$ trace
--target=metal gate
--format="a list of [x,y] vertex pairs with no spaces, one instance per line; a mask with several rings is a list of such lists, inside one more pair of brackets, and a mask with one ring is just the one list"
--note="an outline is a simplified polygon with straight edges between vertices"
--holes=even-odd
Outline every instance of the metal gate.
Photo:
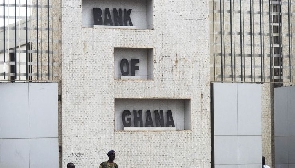
[[0,161],[0,168],[38,168],[43,167],[53,168],[59,166],[58,135],[58,100],[57,83],[0,83]]
[[294,82],[294,65],[295,59],[294,54],[295,50],[293,41],[294,31],[293,23],[295,22],[294,7],[295,0],[210,0],[210,7],[211,49],[211,81],[250,82],[290,83]]
[[295,86],[289,87],[280,87],[274,89],[274,136],[275,146],[274,144],[275,152],[275,167],[278,168],[290,167],[294,167],[295,163],[295,126]]
[[213,149],[212,162],[215,167],[236,167],[243,166],[255,168],[261,168],[262,147],[261,120],[261,84],[250,84],[228,83],[212,83],[213,97],[212,122],[212,145]]

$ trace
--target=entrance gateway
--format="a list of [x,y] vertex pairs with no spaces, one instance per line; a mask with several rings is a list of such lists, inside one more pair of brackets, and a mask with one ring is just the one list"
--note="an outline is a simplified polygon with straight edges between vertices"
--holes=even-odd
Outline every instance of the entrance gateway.
[[6,152],[0,152],[0,167],[21,167],[25,168],[34,167],[59,167],[58,127],[58,83],[0,83],[0,108],[1,106],[0,115],[0,150]]

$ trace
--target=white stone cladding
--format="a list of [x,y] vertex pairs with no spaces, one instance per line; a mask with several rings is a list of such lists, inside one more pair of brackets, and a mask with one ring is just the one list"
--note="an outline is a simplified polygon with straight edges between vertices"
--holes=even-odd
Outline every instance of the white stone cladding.
[[[106,153],[113,148],[116,152],[116,162],[121,168],[180,167],[192,168],[197,167],[203,167],[207,168],[211,166],[210,91],[209,21],[209,5],[207,0],[188,0],[184,1],[158,0],[153,1],[153,29],[139,30],[111,28],[82,28],[82,0],[63,0],[62,5],[62,168],[69,162],[75,163],[76,167],[97,167],[103,161],[108,159]],[[156,98],[161,99],[191,99],[191,130],[177,131],[115,131],[115,98],[150,99]],[[115,47],[126,48],[153,48],[153,80],[114,80],[114,51]]]

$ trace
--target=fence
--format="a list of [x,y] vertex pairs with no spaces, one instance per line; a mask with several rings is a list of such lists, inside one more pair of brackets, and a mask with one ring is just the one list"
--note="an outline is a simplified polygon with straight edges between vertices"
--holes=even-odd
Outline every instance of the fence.
[[294,82],[294,58],[293,35],[295,31],[293,27],[294,19],[293,9],[294,7],[294,0],[211,0],[210,3],[211,50],[211,81],[234,82],[257,82],[261,83],[268,82],[280,84],[285,83],[290,83]]
[[57,12],[60,8],[57,1],[43,0],[2,0],[2,2],[0,1],[0,74],[0,81],[16,82],[19,81],[55,81],[59,79],[60,69],[60,59],[59,55],[60,49],[59,27],[58,17],[61,14]]

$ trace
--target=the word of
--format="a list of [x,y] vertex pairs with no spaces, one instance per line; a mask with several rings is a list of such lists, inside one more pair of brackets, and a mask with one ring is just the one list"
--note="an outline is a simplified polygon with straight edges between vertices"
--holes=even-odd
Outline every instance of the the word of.
[[[122,59],[120,63],[120,68],[122,76],[129,76],[129,61],[126,59]],[[139,59],[131,59],[131,76],[135,76],[135,71],[138,70],[139,70],[139,66],[136,66],[137,63],[139,63]]]
[[[159,110],[154,110],[154,119],[152,118],[151,111],[149,110],[146,111],[146,120],[144,125],[143,121],[143,117],[142,110],[133,110],[133,126],[136,127],[171,127],[175,127],[174,122],[174,121],[171,110],[167,110],[167,115],[166,124],[164,124],[164,121],[163,110],[157,111]],[[124,110],[122,114],[122,120],[124,127],[131,127],[132,124],[131,119],[131,112],[128,110]]]
[[119,26],[133,26],[133,24],[130,16],[131,14],[132,9],[124,9],[124,14],[123,16],[123,11],[120,7],[118,10],[115,8],[113,8],[113,18],[109,9],[110,8],[105,8],[104,13],[104,19],[103,16],[103,12],[101,8],[93,8],[94,24],[95,25],[107,25],[114,26],[112,25]]

